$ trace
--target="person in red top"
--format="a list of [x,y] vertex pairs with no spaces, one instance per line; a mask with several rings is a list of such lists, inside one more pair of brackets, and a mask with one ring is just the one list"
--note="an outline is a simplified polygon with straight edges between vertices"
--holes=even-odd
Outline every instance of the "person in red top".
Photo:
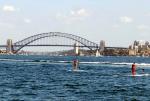
[[132,69],[132,75],[135,75],[136,73],[136,68],[135,61],[132,65],[131,71]]

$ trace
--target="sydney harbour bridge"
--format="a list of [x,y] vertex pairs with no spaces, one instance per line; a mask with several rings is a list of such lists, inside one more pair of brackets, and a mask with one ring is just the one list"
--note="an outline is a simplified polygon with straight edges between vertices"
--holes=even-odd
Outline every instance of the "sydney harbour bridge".
[[[14,42],[10,39],[7,40],[7,44],[5,45],[0,45],[0,47],[5,47],[8,54],[9,53],[13,53],[15,54],[19,52],[22,48],[27,47],[37,47],[41,46],[44,47],[42,46],[48,47],[52,46],[63,47],[79,47],[86,48],[90,50],[94,50],[99,49],[99,45],[93,42],[79,36],[71,34],[58,32],[51,32],[47,33],[43,33],[34,35],[26,38],[17,42],[13,43]],[[62,41],[58,43],[55,43],[59,41],[60,38],[63,38],[63,43]],[[59,38],[59,39],[55,40],[52,42],[51,40],[56,37]],[[45,41],[44,43],[42,42]]]
[[[19,52],[19,51],[25,47],[40,47],[38,46],[44,47],[42,46],[46,47],[50,47],[54,46],[61,47],[74,47],[74,48],[78,47],[82,48],[86,48],[92,51],[99,50],[100,50],[101,47],[100,44],[98,44],[94,42],[88,40],[79,36],[71,34],[58,32],[49,32],[47,33],[43,33],[34,35],[26,38],[17,42],[15,42],[13,43],[12,39],[8,39],[6,43],[8,44],[4,45],[0,45],[1,48],[6,48],[6,52],[9,53],[15,54]],[[113,48],[111,47],[106,47],[109,48]],[[59,40],[62,39],[61,41]]]

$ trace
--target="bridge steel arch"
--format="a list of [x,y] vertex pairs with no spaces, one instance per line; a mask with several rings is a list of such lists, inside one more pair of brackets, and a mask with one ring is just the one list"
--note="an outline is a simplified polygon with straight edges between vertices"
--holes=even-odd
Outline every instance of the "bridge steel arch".
[[24,47],[33,42],[37,40],[39,40],[43,38],[50,37],[62,37],[70,39],[78,42],[91,50],[95,50],[93,49],[98,48],[98,44],[97,44],[86,39],[79,36],[77,36],[72,34],[57,32],[50,32],[48,33],[44,33],[31,36],[15,43],[13,45],[14,52],[16,53]]

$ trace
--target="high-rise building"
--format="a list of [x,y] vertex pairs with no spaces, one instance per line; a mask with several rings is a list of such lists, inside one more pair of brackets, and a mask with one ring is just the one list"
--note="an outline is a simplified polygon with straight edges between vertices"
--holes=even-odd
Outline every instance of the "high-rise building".
[[137,41],[135,40],[133,44],[133,46],[138,46],[139,45],[139,41]]
[[148,46],[149,44],[148,40],[147,42],[146,40],[145,45]]
[[105,42],[106,41],[102,40],[100,42],[100,51],[104,51],[105,46]]

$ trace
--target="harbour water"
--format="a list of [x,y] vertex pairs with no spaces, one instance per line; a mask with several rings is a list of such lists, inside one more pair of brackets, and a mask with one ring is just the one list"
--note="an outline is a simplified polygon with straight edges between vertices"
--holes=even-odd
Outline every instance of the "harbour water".
[[[146,57],[116,57],[112,56],[102,57],[71,57],[63,56],[59,57],[45,56],[33,56],[5,55],[1,55],[0,58],[0,101],[149,101],[150,99],[150,58]],[[80,71],[72,71],[72,65],[71,61],[77,58],[80,62]],[[137,74],[133,77],[131,74],[131,65],[133,62],[137,62]],[[143,74],[142,70],[144,68],[145,75],[141,75]]]

